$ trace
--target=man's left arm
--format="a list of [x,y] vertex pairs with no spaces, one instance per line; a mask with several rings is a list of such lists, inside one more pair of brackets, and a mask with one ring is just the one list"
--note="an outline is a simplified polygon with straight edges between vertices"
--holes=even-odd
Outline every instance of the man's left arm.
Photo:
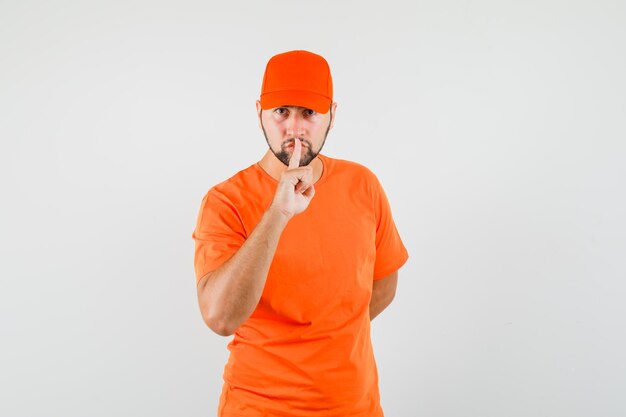
[[373,288],[372,295],[369,306],[370,321],[374,319],[379,314],[391,303],[395,296],[397,286],[398,270],[380,279],[373,280]]

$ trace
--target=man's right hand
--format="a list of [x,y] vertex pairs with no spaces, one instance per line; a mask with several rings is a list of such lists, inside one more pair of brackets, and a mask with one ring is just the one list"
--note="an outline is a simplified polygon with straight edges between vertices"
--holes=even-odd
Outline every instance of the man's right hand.
[[282,173],[275,194],[271,207],[276,209],[288,219],[304,211],[308,206],[315,193],[313,182],[313,172],[312,167],[308,166],[304,167],[299,167],[301,155],[301,142],[297,137],[294,141],[294,150],[290,159],[287,170]]

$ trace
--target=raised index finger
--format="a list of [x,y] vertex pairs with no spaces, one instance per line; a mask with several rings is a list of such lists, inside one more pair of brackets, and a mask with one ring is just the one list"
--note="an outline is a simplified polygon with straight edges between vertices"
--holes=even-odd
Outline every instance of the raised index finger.
[[294,149],[291,157],[289,161],[288,169],[291,169],[298,168],[300,163],[301,153],[301,143],[299,139],[295,137],[294,142]]

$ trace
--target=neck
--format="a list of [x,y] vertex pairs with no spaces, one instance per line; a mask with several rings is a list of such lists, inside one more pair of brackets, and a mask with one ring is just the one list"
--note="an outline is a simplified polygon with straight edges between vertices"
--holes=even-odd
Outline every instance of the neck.
[[[258,162],[262,169],[268,173],[273,178],[278,182],[282,173],[288,169],[281,161],[277,159],[275,155],[268,149],[262,159]],[[322,175],[324,167],[319,157],[315,157],[309,164],[313,170],[313,183],[315,184],[319,180]]]

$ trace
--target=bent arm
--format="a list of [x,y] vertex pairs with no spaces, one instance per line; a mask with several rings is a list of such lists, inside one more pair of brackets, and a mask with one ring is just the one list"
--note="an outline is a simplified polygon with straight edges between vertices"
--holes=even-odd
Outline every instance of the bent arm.
[[369,307],[370,321],[374,319],[379,314],[391,303],[395,296],[397,285],[398,271],[396,271],[380,279],[373,280],[373,289]]
[[279,239],[289,220],[279,211],[271,208],[266,211],[257,225],[242,245],[233,256],[217,269],[203,276],[198,282],[197,288],[198,300],[203,319],[208,326],[216,333],[223,336],[230,336],[250,316],[256,307],[261,297],[269,269],[277,247]]

